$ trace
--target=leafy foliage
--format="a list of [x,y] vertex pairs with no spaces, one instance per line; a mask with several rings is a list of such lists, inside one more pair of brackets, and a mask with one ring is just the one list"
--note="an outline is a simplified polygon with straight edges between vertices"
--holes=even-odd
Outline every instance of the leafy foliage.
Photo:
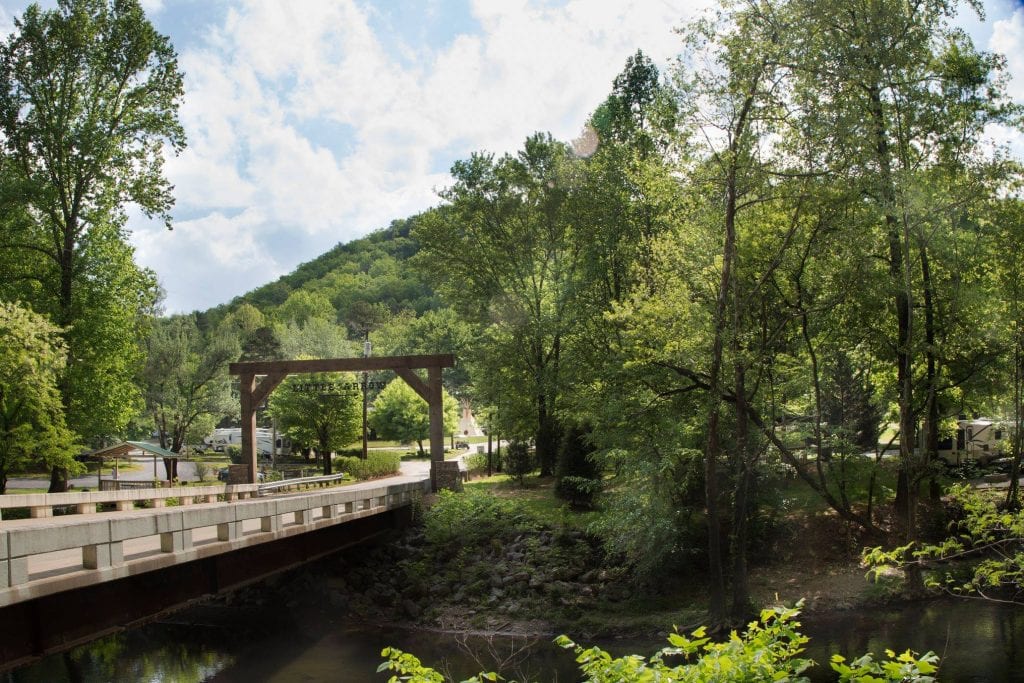
[[[423,441],[429,438],[429,405],[401,378],[392,381],[383,389],[373,402],[373,411],[369,418],[369,423],[380,438],[407,443],[418,443],[421,455],[424,451]],[[443,433],[451,433],[458,421],[458,404],[446,391],[442,390],[443,416]]]
[[587,441],[587,433],[582,427],[574,426],[565,431],[559,454],[555,472],[556,480],[555,494],[568,501],[575,507],[590,507],[601,488],[600,471],[593,457],[594,449]]
[[1003,509],[998,498],[965,484],[952,487],[949,492],[950,504],[957,514],[950,526],[951,535],[938,544],[909,544],[886,550],[880,547],[866,549],[862,559],[871,569],[873,575],[878,576],[887,569],[917,567],[933,570],[925,582],[928,587],[960,595],[973,596],[1024,603],[1024,513],[1017,509]]
[[16,303],[0,301],[0,494],[5,493],[8,472],[22,470],[28,466],[47,466],[74,467],[75,438],[65,425],[58,386],[58,380],[66,362],[66,348],[60,336],[61,331],[43,317]]
[[[192,315],[173,317],[156,321],[146,346],[147,354],[142,376],[146,389],[146,407],[159,434],[161,446],[179,453],[191,432],[208,433],[221,418],[235,412],[237,403],[231,396],[226,364],[239,355],[238,341],[231,336],[212,334],[206,339],[200,332]],[[203,428],[193,430],[197,425]]]
[[163,176],[164,154],[181,150],[186,142],[176,112],[184,89],[172,46],[148,23],[138,2],[131,0],[61,0],[51,11],[32,4],[15,23],[15,30],[0,48],[0,128],[5,156],[2,200],[12,208],[0,234],[3,252],[23,262],[8,286],[63,328],[70,358],[61,389],[68,425],[82,437],[90,439],[123,430],[140,405],[141,395],[134,382],[140,359],[139,342],[146,337],[145,320],[157,302],[154,276],[134,265],[124,229],[127,203],[134,203],[147,215],[160,217],[170,225],[171,185]]
[[295,445],[310,447],[315,447],[323,461],[324,474],[332,474],[332,452],[343,448],[359,436],[361,428],[361,400],[357,392],[335,390],[340,386],[356,386],[356,376],[346,373],[311,373],[291,376],[272,392],[269,401],[269,411],[277,420],[282,431],[287,434]]
[[437,502],[427,512],[424,521],[426,539],[434,546],[441,547],[451,543],[470,544],[492,538],[500,538],[521,533],[533,528],[533,523],[514,502],[480,491],[471,489],[459,494],[446,490],[439,491]]
[[518,479],[521,486],[524,482],[524,477],[536,469],[536,464],[530,452],[529,446],[526,442],[520,441],[513,441],[508,444],[504,457],[504,465],[506,474],[512,478]]
[[[703,626],[687,635],[676,632],[669,636],[669,646],[654,654],[649,660],[639,655],[614,657],[597,647],[586,648],[561,635],[556,641],[561,647],[573,651],[586,683],[645,683],[649,682],[680,683],[776,682],[787,681],[798,683],[810,680],[803,675],[814,662],[800,657],[808,638],[799,633],[798,609],[781,608],[761,611],[759,621],[751,622],[742,634],[733,631],[724,642],[712,642]],[[869,653],[848,663],[841,655],[834,655],[830,663],[840,682],[873,682],[932,683],[939,658],[931,652],[919,657],[909,650],[899,655],[886,649],[887,660],[878,661]],[[436,671],[424,666],[416,657],[393,648],[384,648],[382,656],[388,658],[377,671],[396,671],[399,675],[389,680],[428,683],[445,681]],[[494,673],[481,673],[462,683],[503,680]],[[681,664],[669,665],[668,658],[685,660]]]

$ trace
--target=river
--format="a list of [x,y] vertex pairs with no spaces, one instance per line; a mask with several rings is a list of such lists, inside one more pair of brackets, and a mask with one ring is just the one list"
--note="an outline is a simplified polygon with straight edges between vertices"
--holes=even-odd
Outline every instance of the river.
[[[578,681],[572,657],[544,638],[531,643],[522,639],[456,638],[449,634],[383,628],[330,619],[328,609],[234,606],[220,602],[188,608],[162,620],[103,638],[63,654],[51,656],[7,675],[8,683],[74,683],[120,681],[249,683],[253,681],[287,682],[300,681],[361,682],[387,679],[385,674],[376,674],[381,648],[389,644],[418,655],[424,661],[457,677],[467,677],[483,669],[496,669],[504,661],[506,677],[545,681]],[[833,652],[854,656],[870,651],[881,654],[885,648],[933,651],[942,656],[940,681],[1024,681],[1024,609],[966,600],[943,600],[897,607],[849,611],[803,619],[804,631],[811,639],[807,654],[819,663],[812,670],[812,680],[834,680],[827,665]],[[651,654],[662,642],[618,642],[600,644],[613,652]]]

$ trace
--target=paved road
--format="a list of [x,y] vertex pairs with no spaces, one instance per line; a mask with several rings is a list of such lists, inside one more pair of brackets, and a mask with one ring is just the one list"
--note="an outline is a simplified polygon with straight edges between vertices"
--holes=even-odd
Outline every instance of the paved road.
[[[156,465],[154,470],[154,458],[146,456],[131,459],[132,463],[140,468],[131,470],[119,469],[118,478],[123,480],[138,481],[150,481],[156,478],[160,480],[166,480],[166,471],[161,458],[156,458]],[[49,478],[28,478],[16,477],[8,479],[7,485],[8,489],[45,488],[49,485]],[[96,472],[72,477],[69,483],[76,489],[98,490],[99,485]],[[198,480],[194,462],[179,460],[178,465],[178,476],[180,480],[194,481]],[[112,464],[105,463],[101,474],[104,479],[112,478]],[[118,462],[122,465],[127,461],[122,459]]]

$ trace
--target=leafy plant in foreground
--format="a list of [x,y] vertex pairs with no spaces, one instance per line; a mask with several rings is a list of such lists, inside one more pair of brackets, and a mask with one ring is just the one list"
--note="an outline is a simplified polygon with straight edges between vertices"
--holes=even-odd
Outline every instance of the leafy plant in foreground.
[[[597,647],[585,648],[562,635],[556,641],[560,646],[573,651],[587,683],[632,683],[651,682],[722,683],[743,681],[802,682],[810,680],[802,674],[815,663],[799,656],[809,639],[798,631],[798,608],[780,608],[763,610],[759,621],[751,623],[742,635],[733,631],[724,642],[711,642],[702,626],[687,636],[677,632],[669,636],[670,646],[662,649],[648,660],[638,654],[616,658]],[[938,657],[930,652],[919,657],[909,650],[899,655],[886,649],[887,659],[876,661],[870,653],[849,662],[840,655],[832,655],[831,666],[841,682],[907,682],[930,683],[937,668]],[[390,682],[443,683],[445,678],[412,655],[393,648],[385,648],[381,654],[388,659],[378,667],[378,672],[393,671]],[[496,672],[477,674],[461,683],[506,680]],[[674,666],[667,663],[667,658],[684,660]]]

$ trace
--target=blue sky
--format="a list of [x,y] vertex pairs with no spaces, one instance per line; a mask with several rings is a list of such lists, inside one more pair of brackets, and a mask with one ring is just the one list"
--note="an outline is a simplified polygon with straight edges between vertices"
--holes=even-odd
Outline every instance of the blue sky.
[[[698,2],[658,0],[289,0],[141,0],[151,20],[174,43],[187,84],[180,115],[190,143],[185,153],[168,161],[166,172],[176,188],[175,229],[169,232],[133,213],[130,223],[137,261],[155,271],[167,293],[167,312],[209,308],[274,279],[333,247],[438,203],[437,190],[448,184],[451,163],[476,151],[513,152],[531,132],[545,130],[566,141],[578,135],[588,114],[602,101],[628,56],[640,47],[662,67],[678,52],[678,39],[671,31],[698,10]],[[1008,57],[1012,96],[1024,103],[1024,4],[1019,0],[987,0],[985,23],[965,13],[963,24],[981,47],[1001,52]],[[0,33],[6,33],[28,3],[22,0],[0,0]],[[1024,138],[1001,131],[1019,153],[1024,152]]]

